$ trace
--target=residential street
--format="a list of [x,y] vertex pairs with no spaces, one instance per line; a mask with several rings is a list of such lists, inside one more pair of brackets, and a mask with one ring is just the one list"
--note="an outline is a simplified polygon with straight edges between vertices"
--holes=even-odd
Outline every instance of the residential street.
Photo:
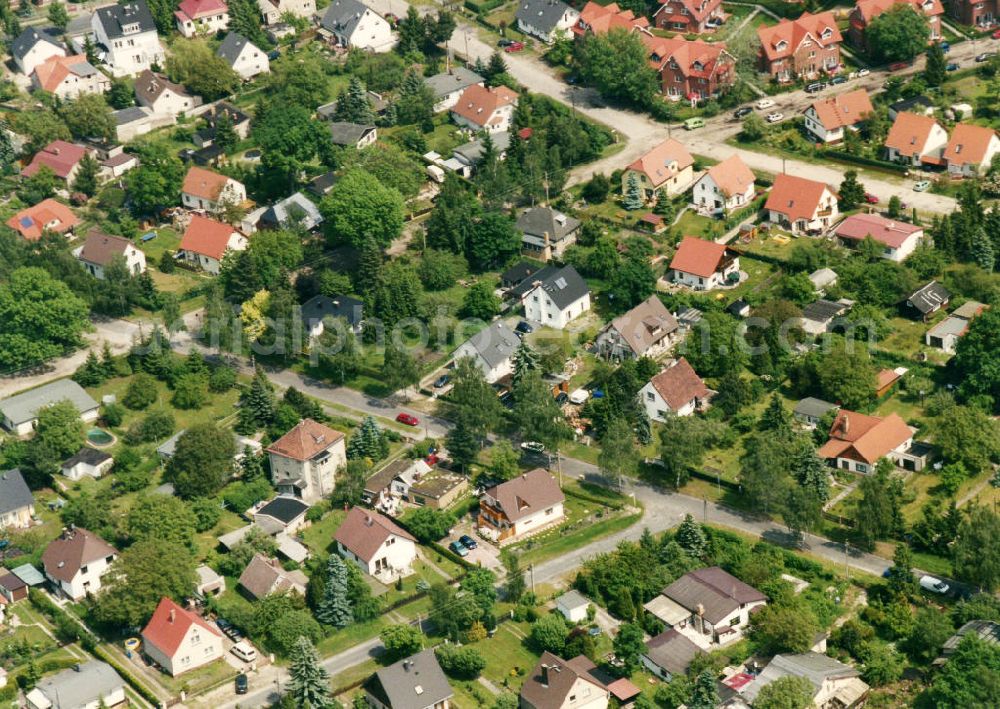
[[[832,168],[800,160],[783,160],[779,157],[734,147],[724,142],[739,131],[740,126],[729,111],[707,120],[705,127],[689,132],[678,126],[670,129],[646,115],[620,108],[594,106],[599,94],[593,89],[572,86],[562,81],[551,68],[531,53],[513,53],[503,55],[511,74],[532,91],[547,95],[612,128],[627,144],[622,151],[574,170],[569,178],[569,185],[588,180],[595,172],[608,174],[629,164],[671,135],[686,145],[692,153],[722,160],[736,152],[749,167],[773,173],[782,171],[837,186],[843,178],[843,167]],[[770,110],[783,112],[787,120],[800,112],[817,98],[834,95],[855,88],[865,88],[872,92],[879,90],[890,75],[899,76],[922,71],[924,60],[922,56],[908,70],[893,72],[874,70],[867,76],[813,95],[801,90],[773,97],[776,106]],[[946,196],[914,192],[911,187],[917,178],[895,182],[890,179],[879,179],[866,174],[863,179],[866,189],[885,202],[895,194],[910,206],[924,212],[947,213],[955,208],[955,200]],[[448,46],[456,54],[485,60],[497,49],[479,39],[477,27],[460,22]],[[947,55],[949,62],[956,62],[963,68],[973,65],[976,54],[1000,47],[1000,42],[989,38],[957,44]]]

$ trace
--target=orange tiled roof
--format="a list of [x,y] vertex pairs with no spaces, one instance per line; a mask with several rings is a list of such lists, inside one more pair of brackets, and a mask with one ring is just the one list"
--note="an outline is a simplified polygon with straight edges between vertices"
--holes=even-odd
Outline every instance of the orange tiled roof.
[[653,187],[657,187],[694,163],[693,158],[685,146],[674,139],[668,139],[650,151],[628,166],[628,170],[634,170],[645,174]]
[[32,207],[23,210],[14,215],[7,221],[7,225],[19,233],[25,240],[36,241],[41,238],[43,232],[47,230],[57,233],[65,233],[77,225],[79,221],[70,208],[54,199],[49,198]]
[[784,19],[776,25],[770,27],[762,26],[757,29],[766,58],[770,61],[791,56],[806,38],[810,38],[824,47],[841,42],[842,37],[832,12],[813,14],[807,12],[795,20]]
[[716,271],[726,252],[726,246],[713,241],[692,236],[685,236],[679,245],[670,264],[670,269],[692,274],[705,278],[712,276]]
[[829,188],[826,184],[803,178],[786,174],[778,174],[765,204],[765,208],[786,215],[789,220],[793,222],[799,219],[812,219],[817,211],[824,193]]
[[659,71],[672,59],[685,77],[695,76],[702,78],[710,78],[720,66],[735,63],[734,57],[726,51],[726,45],[720,42],[710,43],[697,40],[686,40],[681,37],[666,38],[642,34],[641,38],[650,54],[650,65]]
[[755,181],[755,177],[753,173],[736,153],[725,160],[709,168],[706,174],[710,176],[723,195],[728,198],[737,194],[744,194]]
[[998,138],[995,129],[975,125],[961,123],[955,126],[944,153],[944,158],[949,165],[962,165],[969,164],[980,165],[984,163],[991,143]]
[[912,437],[912,432],[903,419],[894,413],[885,418],[869,416],[842,409],[837,415],[831,428],[830,440],[817,451],[818,455],[823,458],[834,458],[843,457],[857,459],[872,465],[900,446]]
[[180,250],[202,255],[221,261],[229,246],[230,239],[236,230],[229,225],[195,214],[191,219],[178,247]]
[[461,95],[451,112],[481,127],[486,125],[496,110],[505,106],[516,103],[519,97],[518,93],[504,86],[489,88],[475,84],[468,87]]
[[230,178],[210,170],[195,166],[192,166],[186,175],[182,187],[182,192],[189,194],[201,199],[216,201]]
[[838,128],[852,126],[860,122],[874,111],[873,106],[866,90],[858,89],[853,91],[833,97],[815,100],[811,106],[820,122],[828,132]]
[[914,148],[918,147],[923,149],[933,129],[937,122],[933,117],[921,115],[909,112],[900,112],[897,116],[889,132],[885,142],[885,147],[892,148],[909,155],[914,152]]
[[43,91],[54,92],[69,75],[74,73],[82,76],[91,75],[97,71],[89,63],[85,55],[74,55],[69,57],[52,56],[36,67],[34,71],[38,79],[39,84]]
[[317,422],[312,419],[308,418],[301,421],[284,435],[270,446],[267,450],[280,456],[301,461],[309,460],[320,452],[326,450],[337,441],[345,438],[342,433]]
[[856,4],[855,11],[866,25],[875,18],[898,4],[909,4],[917,11],[928,17],[932,17],[944,14],[944,9],[940,0],[859,0]]
[[581,11],[578,23],[574,30],[578,35],[589,31],[594,34],[604,34],[613,29],[622,29],[628,31],[649,27],[649,21],[644,17],[638,17],[630,10],[622,10],[615,2],[604,6],[590,0]]

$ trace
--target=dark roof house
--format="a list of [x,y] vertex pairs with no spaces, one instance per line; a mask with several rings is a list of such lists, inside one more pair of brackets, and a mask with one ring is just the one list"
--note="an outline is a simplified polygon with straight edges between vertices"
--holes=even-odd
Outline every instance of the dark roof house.
[[0,519],[6,514],[17,511],[34,505],[34,498],[19,469],[14,469],[0,472]]
[[99,560],[112,558],[118,555],[118,551],[99,536],[87,530],[79,528],[70,528],[47,546],[42,556],[42,562],[45,573],[49,578],[70,583],[81,569]]
[[98,8],[96,14],[100,23],[109,39],[117,39],[140,32],[156,32],[156,26],[148,5],[143,1],[138,1],[125,4],[116,4]]
[[682,675],[686,673],[693,659],[704,652],[688,638],[672,628],[652,638],[645,643],[646,650],[644,656],[650,663],[660,670],[659,674],[669,676]]
[[717,566],[695,570],[684,575],[662,590],[661,594],[693,613],[698,613],[713,625],[722,621],[743,605],[767,600],[765,595]]
[[542,654],[538,663],[525,679],[520,692],[520,706],[524,709],[560,709],[566,706],[574,706],[577,697],[589,694],[588,704],[596,701],[602,693],[607,700],[608,692],[605,683],[600,681],[591,674],[592,663],[582,656],[568,662],[547,651]]
[[377,512],[353,506],[335,534],[334,539],[343,547],[365,562],[370,561],[386,540],[393,536],[415,542],[415,538],[387,517]]
[[362,142],[372,134],[378,130],[374,125],[365,125],[347,122],[331,122],[328,127],[332,142],[336,145],[354,147],[361,147]]
[[363,685],[366,692],[378,703],[374,705],[391,709],[427,709],[433,707],[445,706],[454,694],[443,671],[437,661],[433,649],[429,648],[377,671]]
[[943,285],[935,280],[923,286],[909,296],[905,302],[906,309],[924,319],[946,306],[950,300],[951,294]]
[[343,318],[352,329],[356,329],[362,322],[364,305],[362,301],[349,296],[341,295],[332,298],[324,295],[317,295],[302,304],[301,309],[302,320],[310,331],[326,318]]
[[567,265],[554,271],[543,280],[538,278],[539,274],[532,280],[541,280],[538,284],[549,296],[557,307],[564,309],[589,293],[589,288],[584,280],[573,266]]

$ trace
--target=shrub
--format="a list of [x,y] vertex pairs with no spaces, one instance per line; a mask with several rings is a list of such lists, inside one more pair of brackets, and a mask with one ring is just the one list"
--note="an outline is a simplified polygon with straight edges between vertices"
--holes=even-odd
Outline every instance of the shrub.
[[460,679],[472,680],[478,677],[486,665],[486,661],[477,649],[470,647],[459,647],[452,645],[443,645],[436,648],[435,653],[439,663],[444,672],[453,677]]
[[133,377],[123,398],[124,405],[133,410],[141,410],[146,408],[157,400],[158,392],[157,384],[155,380],[151,375],[144,373],[138,373]]

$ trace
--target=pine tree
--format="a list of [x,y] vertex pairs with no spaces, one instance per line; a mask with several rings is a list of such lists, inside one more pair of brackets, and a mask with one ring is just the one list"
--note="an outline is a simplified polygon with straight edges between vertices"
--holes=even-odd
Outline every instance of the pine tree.
[[512,361],[513,368],[512,379],[512,387],[516,388],[526,372],[537,369],[540,365],[540,360],[539,356],[530,346],[525,340],[522,340],[514,354]]
[[105,379],[111,378],[117,374],[117,366],[110,346],[108,342],[104,341],[101,354],[101,362],[102,372]]
[[73,190],[84,194],[91,198],[96,193],[98,185],[98,178],[100,166],[93,156],[88,153],[80,160],[79,169],[73,183]]
[[661,190],[658,194],[653,210],[654,213],[663,217],[665,222],[669,224],[673,222],[674,214],[674,209],[672,201],[665,190]]
[[360,124],[371,124],[374,118],[364,85],[358,77],[352,77],[346,90],[341,91],[336,106],[335,117],[337,121],[341,121]]
[[215,122],[215,128],[214,143],[228,154],[235,148],[239,141],[239,136],[236,132],[232,119],[228,111],[222,110],[217,115]]
[[332,703],[329,678],[327,673],[320,663],[320,659],[314,646],[307,638],[299,636],[290,655],[288,692],[297,707],[313,709],[328,709]]
[[244,393],[240,400],[238,417],[237,432],[247,435],[267,426],[273,421],[276,409],[276,404],[273,389],[262,369],[258,366],[250,386]]
[[359,294],[366,296],[371,293],[378,281],[383,268],[384,260],[384,255],[382,250],[373,239],[369,239],[360,252],[357,266],[354,275],[354,283],[355,289]]
[[824,503],[829,499],[829,477],[825,463],[817,456],[814,448],[810,445],[804,445],[796,451],[791,462],[791,472],[801,486],[811,492],[815,498]]
[[625,209],[630,210],[635,210],[640,209],[644,206],[644,202],[638,178],[634,172],[628,175],[626,190],[622,204]]
[[0,173],[5,174],[9,173],[16,157],[16,153],[14,149],[10,129],[6,122],[0,119]]
[[689,709],[714,709],[720,702],[715,678],[711,670],[705,669],[696,678],[692,695],[690,700],[687,704]]
[[94,387],[99,385],[105,380],[104,369],[95,353],[92,349],[88,354],[84,362],[73,375],[72,379],[83,387]]
[[500,83],[500,79],[507,73],[508,68],[503,57],[498,51],[494,51],[488,61],[486,68],[486,73],[483,75],[486,80],[487,86],[492,88]]
[[687,514],[682,522],[679,526],[675,535],[675,540],[680,547],[689,555],[695,558],[700,558],[704,556],[707,551],[707,538],[700,524],[695,521],[691,514]]
[[917,588],[916,580],[913,574],[913,559],[909,547],[904,541],[896,545],[893,560],[893,564],[889,569],[886,576],[889,588],[897,594],[908,595],[916,592]]
[[327,565],[327,579],[323,597],[316,611],[316,617],[322,623],[338,628],[343,628],[352,623],[354,619],[350,596],[350,584],[347,567],[339,555],[331,553]]
[[993,245],[991,241],[983,228],[979,226],[973,234],[971,249],[971,255],[976,264],[985,271],[992,272],[995,265],[995,253]]
[[767,407],[761,416],[759,427],[761,430],[784,434],[791,432],[791,417],[784,405],[779,394],[775,393],[772,397]]
[[446,439],[446,445],[452,459],[461,466],[463,471],[476,460],[480,449],[479,440],[464,418],[460,416],[456,424],[448,433]]
[[384,434],[372,416],[366,416],[349,441],[346,452],[349,459],[365,459],[376,461],[382,459],[382,442]]

